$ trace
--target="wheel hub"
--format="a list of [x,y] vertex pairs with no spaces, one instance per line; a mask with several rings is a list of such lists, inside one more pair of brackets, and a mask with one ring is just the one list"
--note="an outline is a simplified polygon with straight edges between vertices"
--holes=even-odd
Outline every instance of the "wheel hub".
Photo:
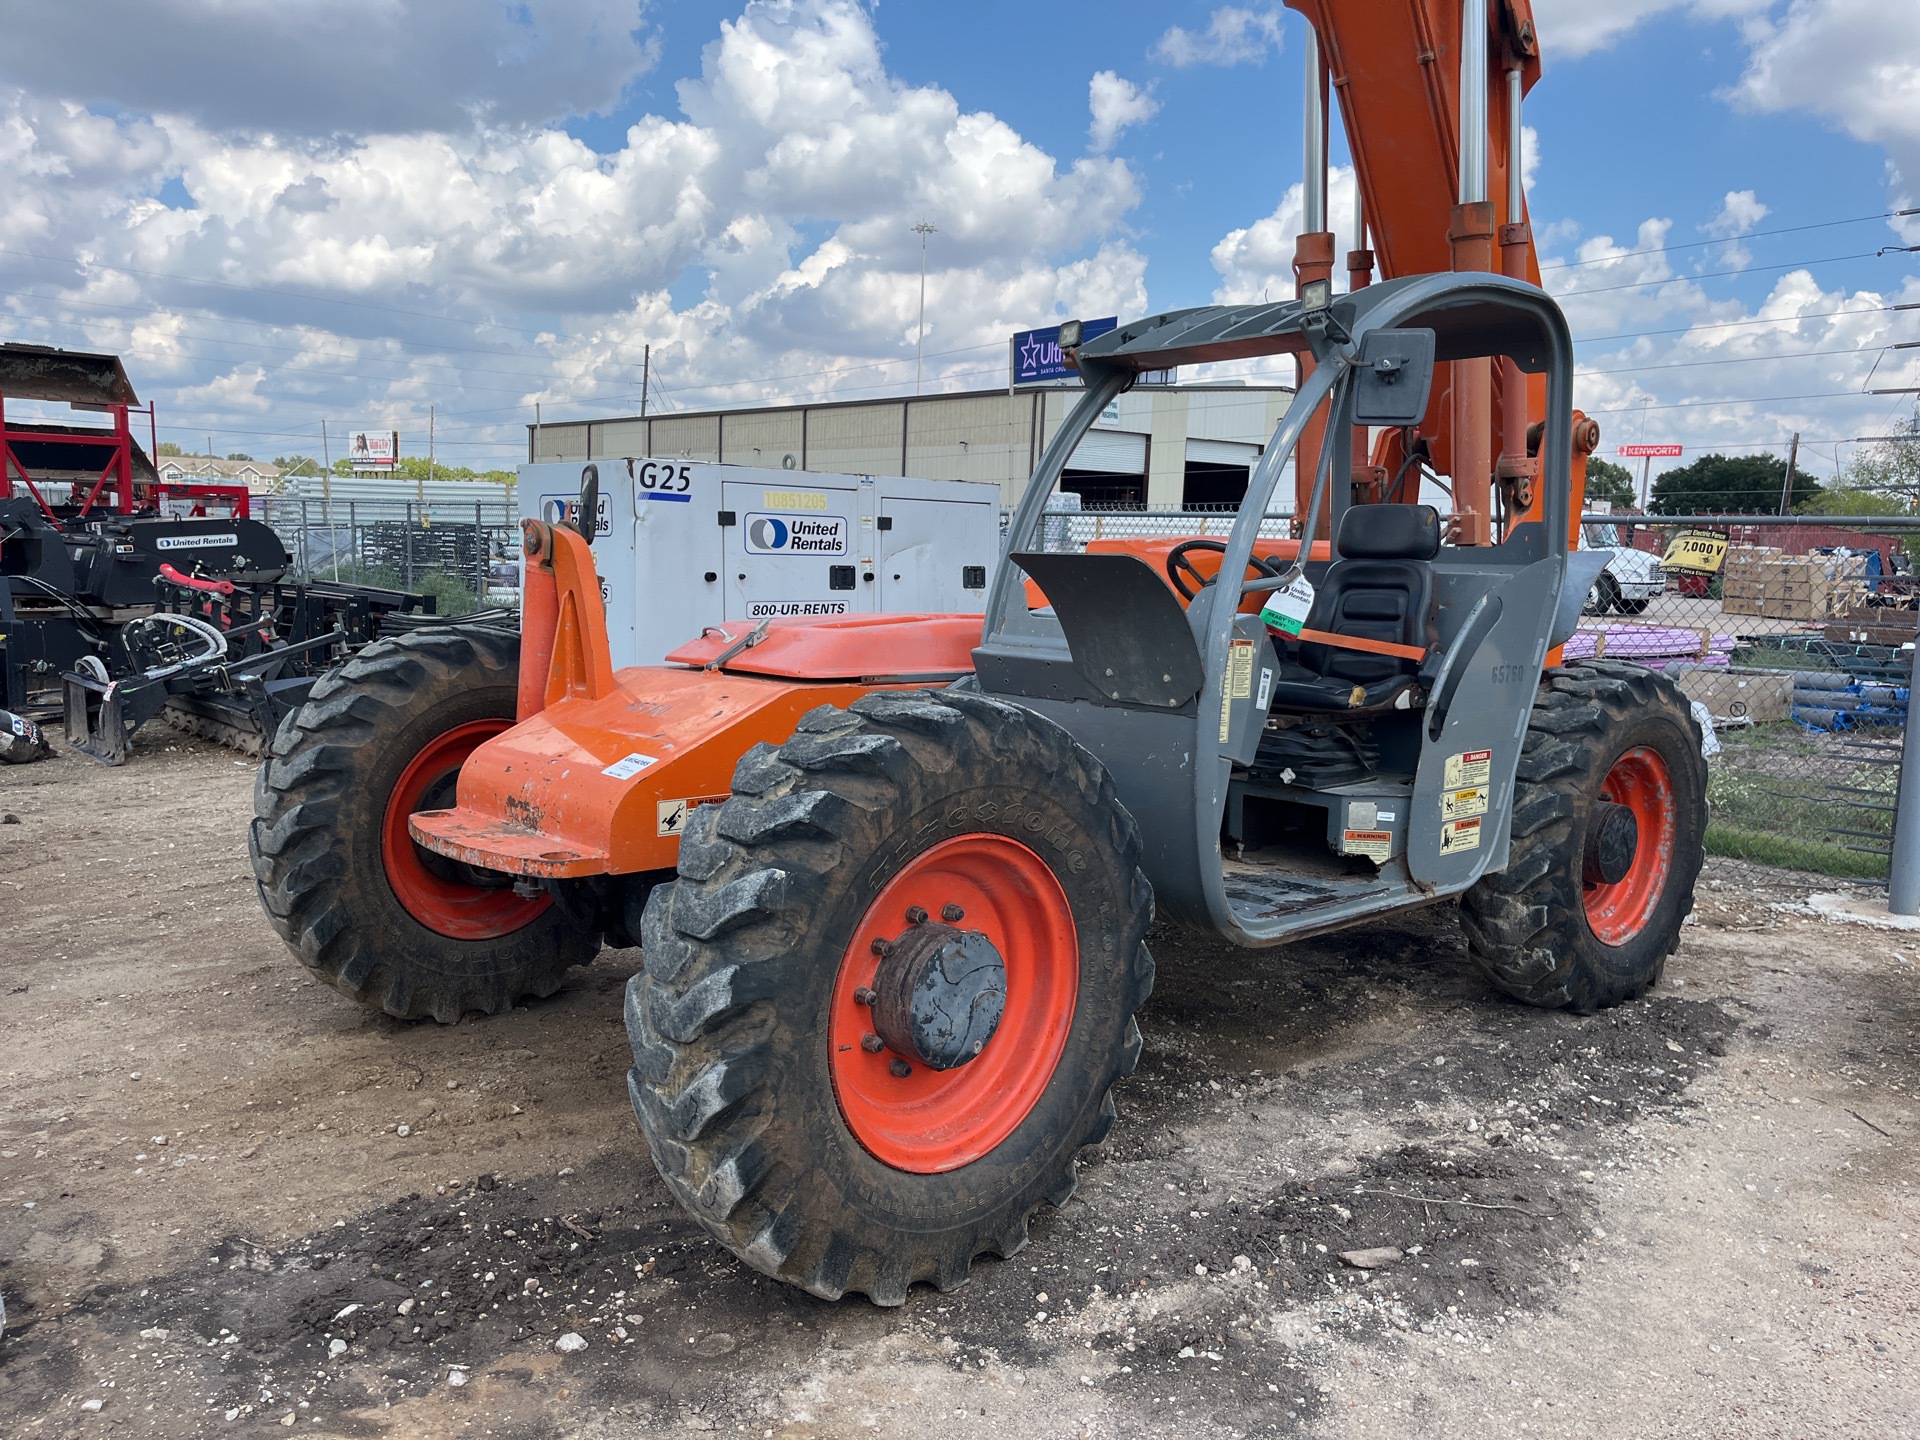
[[1588,827],[1583,866],[1583,882],[1588,886],[1618,884],[1630,874],[1637,856],[1639,841],[1639,825],[1632,807],[1602,799],[1597,802]]
[[[1001,1023],[1007,995],[1007,968],[1002,956],[985,933],[925,919],[924,910],[910,913],[919,916],[894,942],[875,942],[877,951],[884,945],[869,995],[874,1032],[901,1059],[943,1072],[964,1065],[981,1054]],[[958,907],[949,905],[945,913],[953,919],[962,918]]]

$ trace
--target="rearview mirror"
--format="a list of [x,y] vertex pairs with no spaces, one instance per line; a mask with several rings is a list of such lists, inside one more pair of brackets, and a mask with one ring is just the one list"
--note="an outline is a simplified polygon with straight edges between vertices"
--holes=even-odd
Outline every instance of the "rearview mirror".
[[1417,424],[1425,415],[1435,366],[1435,332],[1430,329],[1384,329],[1370,332],[1362,338],[1355,366],[1353,423],[1362,425],[1409,426]]

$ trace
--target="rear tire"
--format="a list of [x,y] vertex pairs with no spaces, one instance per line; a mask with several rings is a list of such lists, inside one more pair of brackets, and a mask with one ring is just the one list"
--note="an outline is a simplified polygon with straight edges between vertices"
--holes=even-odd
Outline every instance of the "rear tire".
[[[1684,696],[1669,679],[1637,666],[1595,659],[1546,672],[1537,694],[1516,777],[1509,862],[1505,870],[1482,877],[1462,898],[1461,913],[1470,953],[1494,985],[1529,1004],[1589,1012],[1635,998],[1659,980],[1667,956],[1677,948],[1704,856],[1707,775],[1699,727]],[[1589,832],[1602,798],[1627,803],[1638,815],[1639,842],[1631,870],[1617,885],[1585,884]]]
[[[964,1282],[977,1253],[1013,1254],[1026,1242],[1029,1216],[1043,1200],[1062,1205],[1074,1190],[1076,1152],[1104,1137],[1114,1120],[1111,1086],[1134,1069],[1142,1045],[1133,1014],[1150,993],[1154,968],[1143,939],[1153,908],[1137,828],[1096,760],[1061,728],[1023,708],[960,690],[870,694],[844,712],[822,706],[784,747],[757,746],[740,761],[727,803],[694,811],[682,842],[679,880],[654,892],[644,916],[645,972],[630,980],[625,1013],[635,1061],[628,1086],[659,1172],[708,1231],[754,1268],[830,1299],[855,1290],[884,1305],[900,1304],[916,1280],[948,1289]],[[943,1070],[858,1041],[869,1016],[880,1029],[872,941],[900,933],[903,953],[917,926],[943,916],[1006,951],[1005,1013],[973,1058]],[[911,888],[953,855],[969,855],[919,894]],[[993,881],[1001,864],[1017,883]]]
[[399,829],[409,811],[451,804],[452,781],[466,752],[513,723],[517,698],[518,636],[482,626],[450,626],[416,631],[370,645],[316,683],[306,704],[283,720],[257,776],[249,846],[259,893],[273,927],[314,974],[345,994],[403,1020],[425,1016],[450,1024],[467,1012],[500,1013],[520,999],[552,994],[570,967],[589,962],[599,949],[599,933],[545,897],[517,896],[510,876],[466,868],[419,850]]

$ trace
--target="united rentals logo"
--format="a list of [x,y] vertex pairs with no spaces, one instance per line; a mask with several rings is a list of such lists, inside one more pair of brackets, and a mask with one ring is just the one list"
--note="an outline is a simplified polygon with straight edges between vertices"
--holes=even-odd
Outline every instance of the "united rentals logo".
[[842,516],[806,517],[794,515],[780,516],[751,512],[745,519],[744,534],[747,551],[758,554],[792,554],[826,556],[842,556],[848,553],[849,522]]

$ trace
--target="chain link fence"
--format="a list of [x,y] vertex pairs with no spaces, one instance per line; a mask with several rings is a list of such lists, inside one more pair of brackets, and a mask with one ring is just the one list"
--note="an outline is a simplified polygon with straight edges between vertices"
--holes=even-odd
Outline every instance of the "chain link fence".
[[1613,554],[1589,595],[1568,657],[1597,654],[1645,664],[1668,672],[1711,723],[1719,752],[1710,757],[1708,852],[1743,861],[1871,882],[1887,879],[1920,612],[1913,562],[1920,527],[1884,518],[1589,515],[1583,523],[1583,544]]
[[333,501],[263,495],[252,500],[253,515],[274,530],[293,557],[292,577],[309,581],[335,581],[434,594],[440,614],[460,614],[479,606],[519,605],[518,516],[511,501]]
[[[1882,518],[1595,516],[1583,517],[1582,546],[1612,555],[1588,596],[1565,658],[1611,657],[1662,670],[1677,682],[1710,730],[1708,852],[1739,862],[1883,884],[1887,878],[1920,608],[1913,556],[1920,553],[1920,523]],[[1043,548],[1079,551],[1092,542],[1130,537],[1226,536],[1233,524],[1233,506],[1173,511],[1054,509],[1044,519]],[[1288,536],[1291,512],[1267,515],[1262,535]]]

